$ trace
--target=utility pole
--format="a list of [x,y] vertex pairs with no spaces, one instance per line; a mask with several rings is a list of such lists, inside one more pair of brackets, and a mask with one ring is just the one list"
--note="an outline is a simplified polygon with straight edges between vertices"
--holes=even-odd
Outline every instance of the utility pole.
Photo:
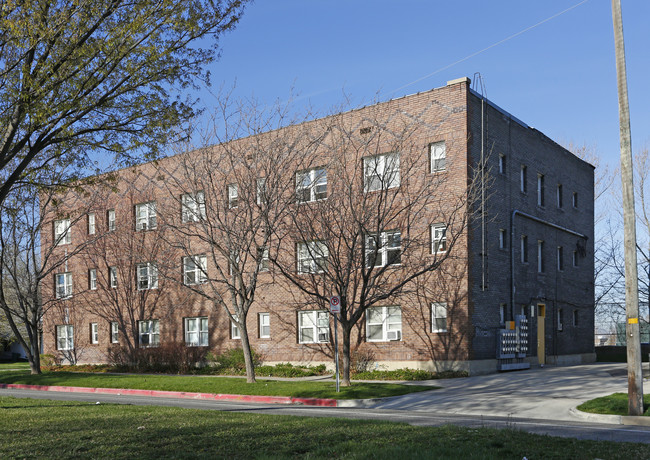
[[643,414],[643,389],[639,319],[638,290],[637,258],[636,249],[635,212],[633,182],[633,172],[631,146],[631,136],[624,43],[622,19],[620,0],[612,0],[612,10],[615,44],[619,108],[621,171],[624,219],[624,247],[625,269],[627,363],[628,371],[628,414],[638,416]]

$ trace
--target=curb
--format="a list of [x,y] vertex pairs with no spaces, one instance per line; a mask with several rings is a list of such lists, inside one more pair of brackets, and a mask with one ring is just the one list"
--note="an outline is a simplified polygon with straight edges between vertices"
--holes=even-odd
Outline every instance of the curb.
[[339,400],[322,398],[301,398],[277,396],[243,395],[225,394],[199,393],[172,391],[104,388],[59,386],[30,385],[25,384],[0,384],[0,388],[5,389],[18,389],[42,391],[50,391],[80,393],[87,393],[138,396],[189,399],[267,403],[276,404],[299,405],[319,406],[328,407],[340,407]]
[[650,417],[644,416],[625,416],[605,414],[597,414],[584,412],[577,409],[577,407],[573,407],[569,411],[572,415],[585,420],[600,423],[604,423],[634,426],[650,426]]

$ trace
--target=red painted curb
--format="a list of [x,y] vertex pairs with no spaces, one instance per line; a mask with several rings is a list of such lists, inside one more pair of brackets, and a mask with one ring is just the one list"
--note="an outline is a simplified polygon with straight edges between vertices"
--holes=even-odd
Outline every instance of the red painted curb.
[[25,384],[4,384],[0,383],[0,388],[15,389],[21,389],[43,391],[53,391],[79,393],[89,393],[143,396],[175,398],[186,399],[196,399],[249,402],[280,404],[289,404],[319,406],[330,407],[337,407],[337,399],[313,398],[300,398],[276,396],[245,395],[225,394],[197,393],[173,391],[129,389],[102,388],[84,387],[58,386],[31,385]]

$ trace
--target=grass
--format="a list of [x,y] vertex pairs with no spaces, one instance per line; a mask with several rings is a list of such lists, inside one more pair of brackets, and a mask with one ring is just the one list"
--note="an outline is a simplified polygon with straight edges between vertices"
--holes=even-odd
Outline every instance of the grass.
[[397,423],[357,420],[248,414],[168,407],[128,406],[61,401],[37,400],[0,397],[0,431],[4,434],[0,446],[0,458],[104,458],[123,459],[191,458],[266,459],[296,458],[325,459],[337,458],[354,459],[422,459],[426,458],[455,459],[459,458],[486,459],[556,458],[589,459],[599,458],[616,459],[648,458],[648,446],[644,444],[587,441],[530,434],[516,430],[474,429],[453,426],[435,427],[418,427]]
[[[596,398],[577,406],[577,409],[586,412],[600,414],[620,415],[624,416],[628,415],[628,395],[625,393],[615,393],[608,396]],[[650,395],[646,394],[644,397],[644,416],[650,416]]]
[[29,363],[27,362],[0,362],[0,371],[7,369],[29,369]]
[[366,383],[356,382],[350,387],[341,387],[341,392],[336,394],[334,381],[290,381],[260,380],[254,384],[247,384],[245,379],[239,378],[204,376],[175,376],[150,374],[130,375],[70,373],[66,372],[46,372],[40,375],[31,375],[23,371],[3,372],[0,376],[0,383],[14,383],[38,385],[52,385],[109,388],[121,388],[231,394],[304,397],[309,398],[362,399],[396,396],[409,393],[436,389],[437,387],[380,383]]

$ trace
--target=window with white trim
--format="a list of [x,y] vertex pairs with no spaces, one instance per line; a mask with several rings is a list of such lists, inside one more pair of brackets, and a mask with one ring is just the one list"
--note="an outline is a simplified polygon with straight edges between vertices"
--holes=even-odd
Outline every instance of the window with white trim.
[[327,245],[324,241],[312,241],[310,242],[302,242],[297,244],[297,265],[298,273],[319,273],[323,271],[326,266],[329,253]]
[[579,265],[578,253],[577,251],[573,251],[572,256],[572,263],[573,267],[578,267]]
[[367,341],[371,342],[380,341],[398,341],[402,339],[402,326],[401,307],[397,306],[383,307],[374,307],[368,308],[366,315],[366,331]]
[[258,317],[259,325],[259,338],[270,338],[270,313],[259,313]]
[[90,323],[90,332],[91,344],[97,344],[99,343],[98,338],[98,323]]
[[110,287],[113,288],[117,288],[118,284],[117,269],[117,267],[109,267],[109,279]]
[[142,347],[155,347],[159,345],[160,341],[159,324],[159,320],[143,320],[138,322],[139,332],[139,345]]
[[93,236],[96,232],[96,217],[95,213],[88,213],[87,217],[88,221],[88,234]]
[[96,290],[97,288],[97,270],[94,268],[90,269],[89,269],[88,273],[89,285],[89,289],[92,290]]
[[54,245],[59,246],[69,244],[71,243],[71,238],[70,219],[63,219],[59,220],[55,220],[53,226],[54,224]]
[[542,240],[538,240],[537,249],[538,271],[538,273],[542,273],[545,271],[544,250],[544,241]]
[[198,192],[185,194],[181,196],[182,214],[182,223],[195,222],[205,219],[206,213],[205,195],[203,191],[196,191]]
[[236,184],[230,184],[227,186],[228,206],[230,208],[237,208],[238,206],[239,197],[238,190],[238,185]]
[[315,168],[304,171],[296,172],[296,191],[297,201],[300,203],[322,200],[327,199],[327,170],[324,168]]
[[443,332],[447,332],[447,316],[448,310],[446,302],[435,302],[431,304],[431,324],[432,332],[436,333]]
[[527,192],[527,168],[525,165],[521,165],[520,176],[520,190],[523,194]]
[[578,208],[578,194],[577,192],[573,192],[572,199],[572,203],[574,208]]
[[107,211],[107,228],[109,232],[111,231],[115,231],[116,227],[116,214],[114,209],[112,209]]
[[399,265],[401,262],[401,232],[397,231],[380,232],[379,238],[376,234],[366,236],[365,246],[366,266],[369,268],[373,266]]
[[557,186],[556,193],[556,200],[557,206],[559,209],[563,208],[563,188],[562,184],[558,184]]
[[329,313],[326,311],[302,311],[298,313],[299,339],[299,343],[325,343],[329,342]]
[[269,251],[269,247],[261,247],[257,250],[261,252],[261,257],[259,263],[259,271],[268,271],[270,267]]
[[542,174],[538,174],[537,179],[537,205],[541,207],[545,206],[545,194],[544,179],[544,175]]
[[399,187],[400,183],[400,157],[399,153],[387,153],[363,158],[364,164],[364,188],[366,192]]
[[507,247],[507,233],[505,229],[500,229],[499,232],[499,248],[502,249],[506,249]]
[[237,315],[233,315],[233,319],[231,321],[231,339],[240,339],[241,337],[239,326],[236,321],[238,321],[238,317]]
[[209,337],[208,332],[208,317],[193,317],[191,318],[185,318],[185,342],[187,346],[208,346]]
[[137,264],[138,290],[143,290],[156,289],[158,286],[158,274],[157,263],[148,262],[144,263]]
[[430,226],[431,242],[431,253],[433,254],[446,252],[447,248],[447,239],[446,234],[447,226],[444,224],[434,224]]
[[74,326],[70,325],[57,325],[56,328],[56,336],[57,350],[65,351],[74,349]]
[[439,142],[435,142],[430,145],[430,172],[434,172],[443,171],[446,169],[446,145],[444,140]]
[[187,285],[203,284],[207,279],[207,257],[204,255],[195,255],[197,256],[185,257],[183,259],[183,268],[184,284]]
[[562,308],[558,308],[557,311],[557,329],[558,331],[562,331],[563,329],[563,310]]
[[55,274],[55,289],[57,299],[66,299],[72,297],[72,274],[70,273]]
[[499,161],[498,166],[500,175],[501,174],[506,174],[506,159],[505,155],[501,154],[499,156]]
[[119,327],[118,322],[114,321],[110,323],[111,334],[110,337],[111,339],[111,343],[118,343],[119,341]]
[[135,204],[136,226],[136,230],[148,230],[157,228],[156,202],[148,202],[148,203]]
[[258,178],[256,185],[256,204],[260,205],[267,202],[266,178]]

